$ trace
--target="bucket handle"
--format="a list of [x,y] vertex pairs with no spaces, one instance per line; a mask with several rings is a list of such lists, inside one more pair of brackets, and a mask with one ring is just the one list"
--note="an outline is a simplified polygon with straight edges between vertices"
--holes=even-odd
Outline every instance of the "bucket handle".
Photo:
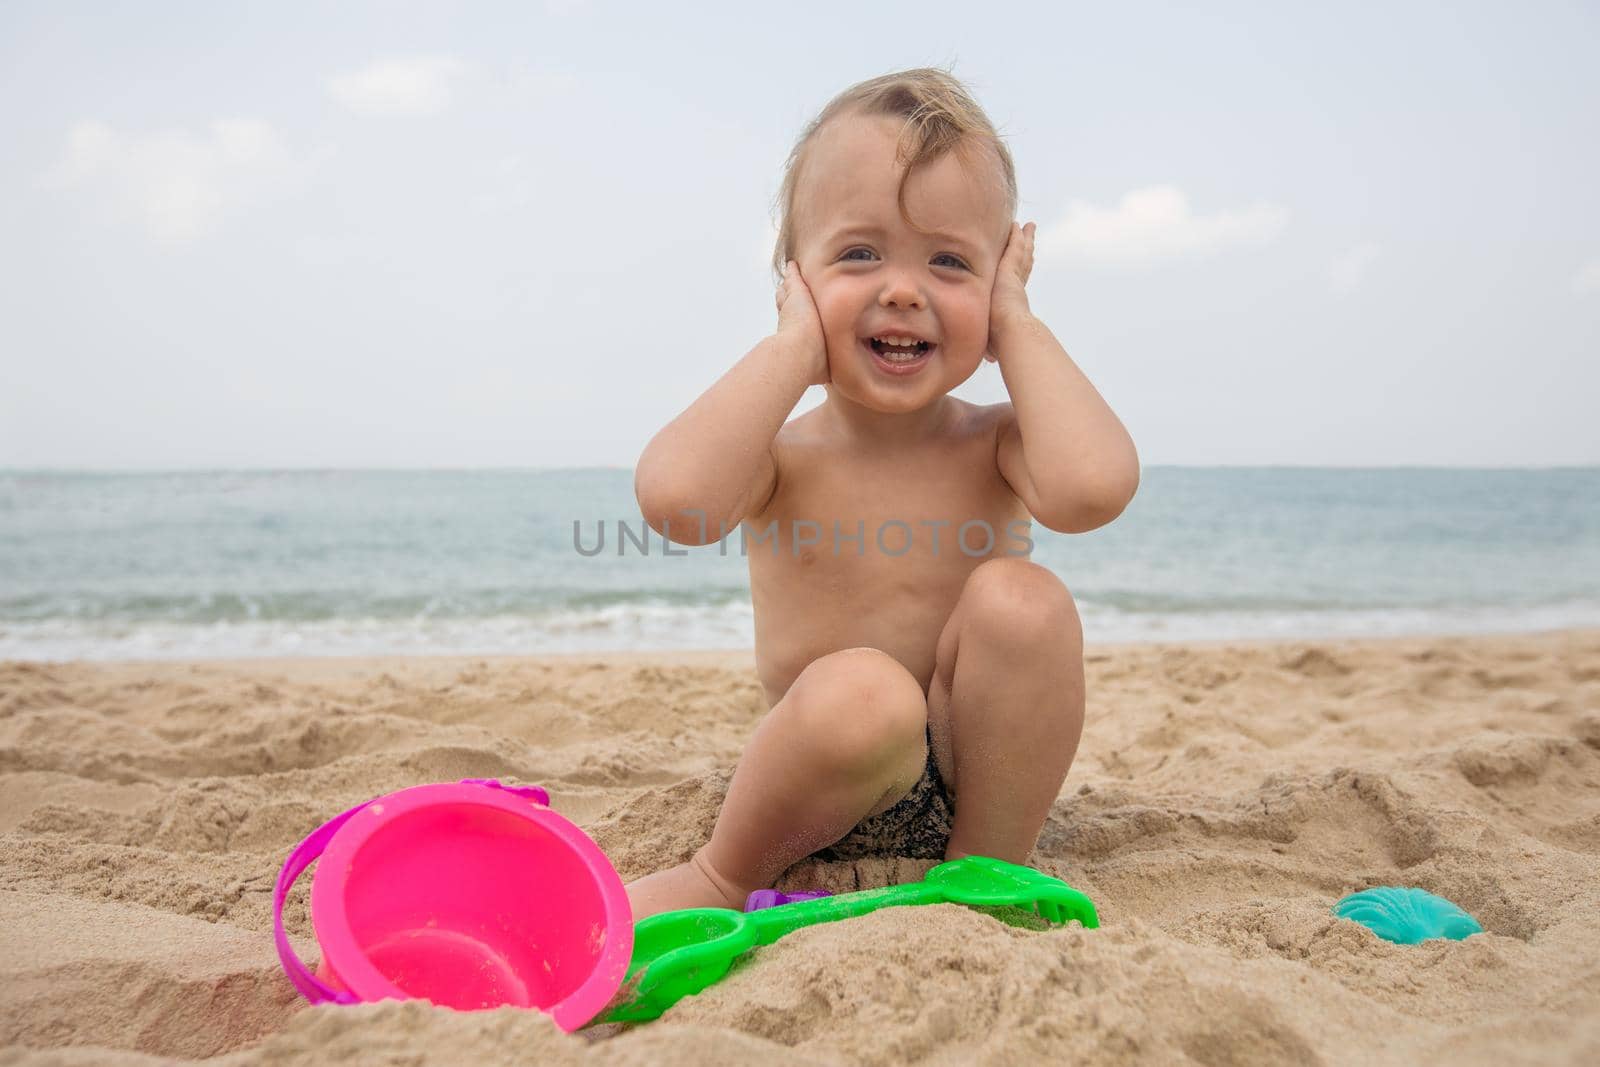
[[299,876],[311,862],[321,855],[337,831],[352,817],[370,804],[370,799],[344,812],[323,824],[301,841],[288,857],[278,876],[274,893],[274,937],[280,961],[291,983],[312,1004],[327,1002],[346,1004],[359,1003],[358,998],[346,992],[336,991],[318,979],[296,955],[285,930],[282,913],[288,893]]
[[[285,930],[282,913],[289,891],[306,868],[323,853],[338,830],[351,818],[374,801],[369,800],[353,807],[324,823],[300,842],[287,858],[277,878],[274,893],[274,938],[280,961],[291,983],[312,1004],[327,1002],[346,1004],[359,1003],[359,999],[350,993],[336,990],[319,980],[295,953]],[[546,807],[549,803],[548,794],[542,787],[506,785],[494,779],[464,779],[461,784],[473,784],[504,790]]]

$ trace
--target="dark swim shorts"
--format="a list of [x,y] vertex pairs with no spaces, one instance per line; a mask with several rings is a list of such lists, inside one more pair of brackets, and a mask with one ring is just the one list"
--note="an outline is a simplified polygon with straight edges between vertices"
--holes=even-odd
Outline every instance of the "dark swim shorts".
[[863,819],[844,838],[813,854],[815,858],[826,861],[854,860],[871,854],[942,860],[953,828],[953,806],[937,766],[929,731],[927,739],[927,757],[924,773],[907,795],[887,810]]

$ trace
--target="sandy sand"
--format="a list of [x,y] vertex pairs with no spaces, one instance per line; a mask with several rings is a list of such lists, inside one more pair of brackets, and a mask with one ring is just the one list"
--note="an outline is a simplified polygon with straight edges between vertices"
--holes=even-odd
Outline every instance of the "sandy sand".
[[[308,1009],[281,975],[270,939],[270,888],[286,850],[319,822],[361,800],[413,784],[485,775],[548,785],[556,808],[591,832],[627,879],[686,856],[708,834],[731,768],[763,705],[749,654],[0,666],[0,1063],[150,1063],[222,1056],[227,1063],[835,1063],[1076,1061],[1172,1063],[1600,1062],[1600,630],[1522,636],[1090,648],[1088,725],[1079,756],[1031,862],[1092,895],[1104,926],[1028,932],[954,905],[897,909],[796,933],[653,1024],[564,1035],[538,1012],[455,1013],[419,1002]],[[1328,911],[1342,893],[1382,884],[1419,885],[1461,903],[1489,932],[1464,941],[1395,947]],[[928,862],[871,860],[789,872],[781,886],[863,887],[918,877]],[[301,888],[290,904],[291,929],[303,954],[316,955]]]

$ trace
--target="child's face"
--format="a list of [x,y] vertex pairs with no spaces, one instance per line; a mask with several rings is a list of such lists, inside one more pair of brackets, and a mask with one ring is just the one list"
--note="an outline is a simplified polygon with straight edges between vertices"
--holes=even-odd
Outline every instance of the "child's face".
[[[894,158],[900,121],[880,116],[846,115],[829,122],[817,135],[794,201],[798,224],[797,259],[820,315],[834,388],[855,402],[885,413],[915,412],[970,378],[987,350],[991,292],[1011,223],[997,162],[981,167],[976,156],[970,176],[952,151],[916,171],[905,185],[906,212],[927,234],[909,228],[896,203],[901,170]],[[869,338],[909,334],[934,346],[911,364],[892,364],[874,352]]]

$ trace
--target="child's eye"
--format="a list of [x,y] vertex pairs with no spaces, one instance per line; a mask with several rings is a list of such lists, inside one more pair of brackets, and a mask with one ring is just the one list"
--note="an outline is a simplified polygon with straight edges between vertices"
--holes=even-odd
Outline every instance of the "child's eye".
[[[948,253],[942,253],[935,257],[935,262],[942,260],[948,261],[950,265],[958,269],[970,269],[959,257]],[[848,250],[840,256],[841,261],[863,261],[856,257],[855,253],[864,253],[869,256],[873,255],[870,249],[858,246]]]

